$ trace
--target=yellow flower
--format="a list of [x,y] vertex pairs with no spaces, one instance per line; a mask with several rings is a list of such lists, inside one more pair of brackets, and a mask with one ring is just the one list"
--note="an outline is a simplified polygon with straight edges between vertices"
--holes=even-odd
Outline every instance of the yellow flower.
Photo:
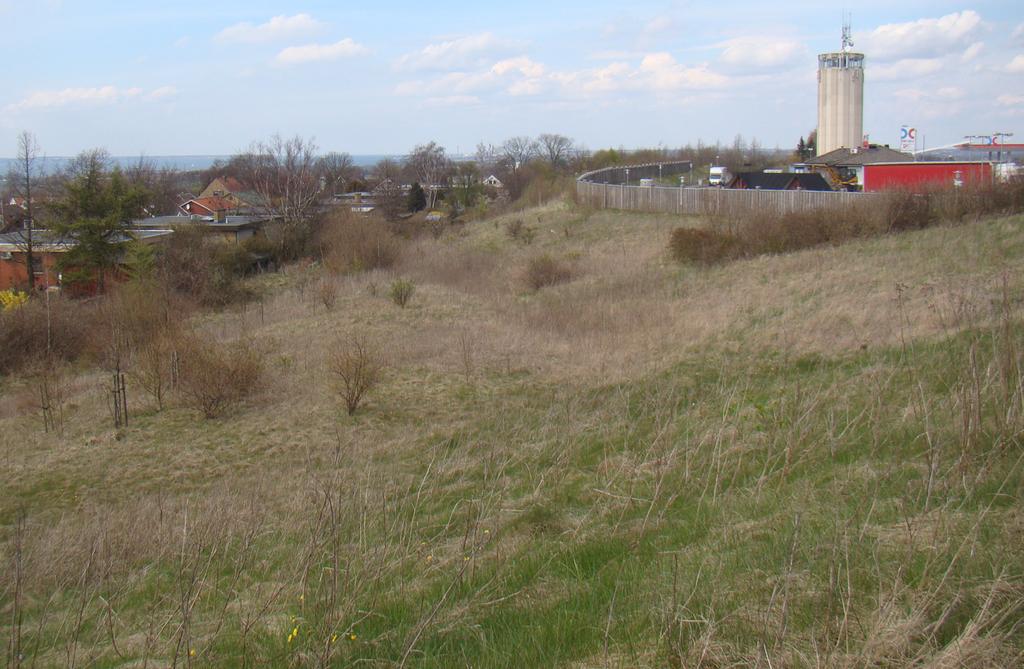
[[433,556],[432,555],[428,555],[426,558],[427,561],[431,561],[433,558]]
[[333,634],[331,638],[331,642],[332,644],[335,643],[338,637],[337,633]]
[[489,534],[489,529],[485,529],[484,532],[484,534]]
[[189,651],[189,655],[194,657],[196,653],[195,654],[195,649],[190,649]]
[[470,559],[470,557],[469,556],[465,556],[463,560],[468,562]]
[[350,640],[354,641],[357,639],[357,635],[355,633],[351,633],[349,637],[350,639]]
[[298,633],[298,627],[296,626],[292,631],[292,635],[295,637],[297,637]]
[[304,601],[304,595],[300,594],[299,599],[300,603],[302,601]]

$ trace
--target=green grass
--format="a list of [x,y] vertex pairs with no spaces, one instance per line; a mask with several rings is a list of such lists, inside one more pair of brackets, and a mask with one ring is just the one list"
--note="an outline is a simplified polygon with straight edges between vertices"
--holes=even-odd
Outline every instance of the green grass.
[[[471,379],[425,364],[401,366],[358,415],[345,418],[337,404],[312,402],[314,390],[294,392],[302,408],[272,393],[226,418],[205,422],[181,407],[139,417],[120,442],[108,437],[100,404],[85,402],[62,440],[49,441],[54,465],[23,471],[6,464],[11,484],[0,504],[9,566],[16,556],[13,519],[27,513],[20,582],[9,568],[0,584],[0,636],[13,638],[12,614],[20,615],[20,647],[37,666],[64,666],[73,646],[79,666],[169,665],[221,666],[625,666],[905,666],[953,658],[970,666],[1013,666],[1024,652],[1024,545],[1020,540],[1024,464],[1021,372],[1024,332],[1014,300],[1000,315],[949,331],[831,353],[766,346],[756,332],[804,302],[798,297],[742,317],[720,343],[681,351],[648,369],[606,382],[485,366]],[[832,251],[837,262],[858,263],[878,252],[915,254],[913,239],[927,231]],[[31,417],[3,418],[5,434],[30,428]],[[281,374],[315,375],[301,358]],[[427,290],[414,301],[425,317],[433,313]],[[1004,221],[988,223],[994,236],[1007,235]],[[94,433],[101,442],[80,447]]]

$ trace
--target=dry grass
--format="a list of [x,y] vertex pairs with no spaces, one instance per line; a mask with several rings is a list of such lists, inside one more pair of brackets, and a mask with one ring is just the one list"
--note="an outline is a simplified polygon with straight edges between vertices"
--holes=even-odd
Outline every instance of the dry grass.
[[[1024,235],[1018,218],[947,227],[699,269],[678,267],[665,252],[671,219],[608,213],[587,214],[556,204],[519,214],[538,232],[529,247],[507,237],[503,218],[408,242],[394,267],[332,277],[336,306],[323,309],[316,266],[256,279],[266,300],[193,319],[201,338],[225,346],[250,338],[275,347],[262,355],[269,392],[212,422],[172,403],[160,413],[141,389],[131,390],[129,428],[111,429],[102,374],[83,368],[66,377],[64,428],[44,434],[35,408],[13,409],[29,380],[4,380],[0,472],[9,492],[0,502],[0,526],[8,568],[0,579],[0,633],[19,639],[41,666],[148,662],[152,665],[254,663],[307,666],[365,663],[443,666],[465,652],[474,665],[655,666],[889,664],[1011,666],[1020,653],[1020,509],[1017,482],[1021,412],[1019,321]],[[329,341],[355,330],[388,349],[389,377],[355,415],[346,417],[334,398]],[[578,279],[532,294],[523,292],[517,273],[538,251],[576,259]],[[398,272],[417,283],[415,308],[394,309],[385,293]],[[7,622],[21,612],[20,632]]]

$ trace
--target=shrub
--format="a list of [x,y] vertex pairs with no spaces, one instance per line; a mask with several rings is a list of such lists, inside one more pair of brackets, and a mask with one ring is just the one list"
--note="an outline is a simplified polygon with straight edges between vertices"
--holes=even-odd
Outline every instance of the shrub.
[[679,262],[694,262],[704,264],[710,264],[735,258],[740,255],[742,248],[741,243],[735,236],[710,230],[695,228],[677,228],[671,234],[669,246],[672,257]]
[[99,327],[96,310],[93,304],[76,302],[52,295],[47,298],[28,301],[19,308],[8,311],[0,311],[0,374],[14,373],[43,358],[73,362],[88,350],[90,342],[90,334]]
[[186,405],[201,411],[206,418],[214,418],[222,415],[238,403],[255,393],[260,384],[263,372],[263,355],[253,341],[245,339],[226,343],[205,341],[193,336],[183,340],[180,353],[181,365],[179,380],[179,388]]
[[931,226],[938,220],[932,207],[932,193],[921,194],[904,191],[894,191],[887,194],[886,213],[890,231],[897,231],[919,229]]
[[380,220],[355,220],[350,217],[338,217],[326,223],[321,233],[320,242],[322,259],[327,269],[331,272],[337,274],[383,269],[393,266],[400,256],[401,248],[399,239]]
[[323,279],[319,284],[317,290],[317,298],[327,310],[333,309],[337,300],[337,288],[334,283],[327,279]]
[[162,410],[167,392],[173,384],[176,352],[178,342],[172,334],[159,334],[139,349],[134,356],[133,363],[128,373],[135,383],[156,401],[158,410]]
[[567,282],[572,278],[572,270],[568,265],[547,254],[532,257],[529,261],[524,276],[527,285],[533,292],[545,287]]
[[363,337],[352,337],[337,342],[330,360],[330,370],[334,374],[338,391],[344,401],[348,415],[353,415],[368,393],[381,382],[385,365],[379,353]]
[[505,224],[506,234],[512,239],[527,244],[531,244],[536,234],[536,230],[530,226],[526,226],[521,219],[515,219]]
[[406,306],[415,291],[415,287],[412,281],[405,279],[398,279],[391,283],[389,291],[389,296],[396,305],[402,308]]
[[0,291],[0,311],[11,311],[18,308],[28,301],[29,297],[28,293],[18,291],[14,289]]

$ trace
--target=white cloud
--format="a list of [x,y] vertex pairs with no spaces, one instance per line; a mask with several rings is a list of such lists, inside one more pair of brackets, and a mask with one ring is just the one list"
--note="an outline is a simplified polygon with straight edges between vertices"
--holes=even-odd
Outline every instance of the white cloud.
[[984,47],[984,43],[979,41],[972,44],[966,49],[961,56],[961,61],[966,63],[974,60],[982,51]]
[[291,16],[280,15],[274,17],[262,24],[256,25],[246,22],[239,23],[223,29],[216,37],[217,41],[228,42],[253,43],[263,43],[283,40],[311,35],[322,29],[324,25],[307,14],[302,13]]
[[177,95],[178,91],[174,86],[161,86],[151,91],[146,97],[148,100],[156,100]]
[[1017,55],[1004,68],[1006,72],[1017,74],[1024,73],[1024,55]]
[[395,63],[396,69],[409,71],[428,70],[444,70],[474,66],[479,67],[489,60],[514,48],[515,44],[509,41],[501,39],[489,32],[485,32],[428,45],[419,51],[401,56]]
[[923,58],[939,56],[969,44],[983,24],[980,17],[974,10],[966,10],[935,18],[925,18],[910,22],[881,25],[874,30],[857,38],[857,47],[873,59],[882,60],[894,60],[910,58]]
[[1004,106],[1024,106],[1024,95],[1002,95],[997,98],[997,101]]
[[120,88],[110,85],[97,87],[79,87],[56,90],[34,92],[17,102],[9,105],[4,109],[9,112],[15,112],[33,109],[40,109],[53,108],[79,104],[111,104],[124,99],[137,97],[143,93],[143,89],[138,87]]
[[936,58],[918,58],[916,59],[905,59],[886,65],[879,65],[869,68],[866,73],[866,77],[873,81],[894,81],[915,79],[933,74],[941,70],[943,66],[942,61]]
[[720,88],[728,84],[729,78],[710,69],[707,64],[688,66],[678,62],[669,53],[648,53],[636,65],[619,61],[600,67],[577,70],[550,71],[542,64],[524,56],[501,60],[484,69],[467,72],[450,72],[433,80],[421,79],[399,83],[394,90],[397,95],[427,95],[439,91],[449,92],[451,96],[463,96],[499,92],[513,96],[531,96],[554,90],[570,97],[592,97],[619,91],[666,93]]
[[1013,32],[1011,36],[1012,40],[1020,43],[1024,43],[1024,23],[1022,23],[1017,25]]
[[545,72],[545,67],[541,64],[534,61],[525,56],[521,56],[516,58],[507,59],[494,64],[490,70],[500,76],[510,73],[518,73],[529,78],[537,78],[542,76]]
[[705,64],[689,66],[678,63],[671,54],[661,52],[645,54],[637,67],[625,62],[614,62],[600,68],[554,73],[550,77],[567,92],[586,95],[601,94],[617,91],[635,91],[665,93],[719,88],[728,85],[729,78],[712,70]]
[[543,65],[524,56],[498,61],[486,69],[473,72],[452,72],[444,75],[432,82],[421,80],[402,82],[396,86],[395,93],[401,95],[416,95],[438,90],[449,91],[460,94],[490,90],[503,89],[514,95],[528,95],[540,92],[546,70]]
[[727,83],[727,77],[712,71],[706,65],[692,66],[685,66],[679,63],[669,53],[656,53],[645,56],[640,65],[639,72],[643,86],[648,86],[659,91],[665,91],[687,89],[703,89],[720,87]]
[[276,57],[276,62],[283,65],[291,65],[312,62],[336,60],[342,58],[358,56],[368,53],[368,49],[364,46],[355,42],[349,37],[332,44],[312,44],[300,46],[287,47],[279,52]]
[[724,63],[731,66],[742,66],[746,69],[757,69],[776,68],[793,63],[805,53],[806,49],[803,44],[793,40],[779,38],[771,39],[763,37],[739,37],[714,45],[723,49],[720,59]]

